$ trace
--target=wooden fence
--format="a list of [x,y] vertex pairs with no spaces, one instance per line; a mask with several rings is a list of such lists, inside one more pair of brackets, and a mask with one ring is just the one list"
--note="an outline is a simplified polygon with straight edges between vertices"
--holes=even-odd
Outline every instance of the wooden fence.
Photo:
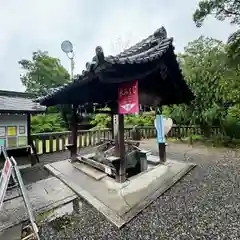
[[[50,153],[67,150],[66,149],[65,145],[69,143],[69,140],[71,136],[71,131],[66,131],[64,132],[42,133],[32,135],[32,138],[36,147],[37,153],[40,154]],[[111,129],[102,129],[100,130],[82,130],[78,131],[77,141],[77,145],[79,149],[80,148],[92,146],[96,146],[97,142],[102,138],[112,139],[112,133]],[[203,131],[200,127],[196,126],[188,127],[190,126],[173,126],[169,133],[168,133],[167,137],[176,138],[184,138],[193,135],[204,135]],[[156,137],[156,130],[154,126],[146,126],[142,127],[137,127],[137,133],[141,139],[148,139]],[[125,139],[133,139],[134,132],[132,128],[125,128]],[[220,129],[217,127],[211,127],[211,135],[216,135],[220,133]]]

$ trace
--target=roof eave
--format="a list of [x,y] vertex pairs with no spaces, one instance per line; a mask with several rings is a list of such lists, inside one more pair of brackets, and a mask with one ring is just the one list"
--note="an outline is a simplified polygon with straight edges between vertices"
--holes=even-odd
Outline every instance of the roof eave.
[[9,114],[7,113],[12,114],[29,114],[27,113],[34,114],[42,113],[46,112],[46,109],[42,110],[7,110],[3,109],[5,110],[1,109],[3,110],[0,109],[0,114],[2,113],[6,114],[4,113]]

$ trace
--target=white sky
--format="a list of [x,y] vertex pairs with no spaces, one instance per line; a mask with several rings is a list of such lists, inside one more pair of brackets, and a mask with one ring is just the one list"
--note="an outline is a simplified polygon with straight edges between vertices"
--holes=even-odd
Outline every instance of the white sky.
[[226,22],[223,23],[211,18],[206,21],[201,29],[196,28],[192,19],[192,15],[197,5],[198,0],[186,0],[182,1],[178,0],[123,0],[119,1],[107,0],[98,1],[94,0],[60,0],[56,1],[46,0],[0,0],[0,89],[19,91],[25,91],[20,80],[20,68],[17,62],[23,58],[31,58],[32,52],[37,50],[48,51],[50,55],[59,58],[64,66],[69,70],[69,62],[64,53],[62,53],[60,46],[62,41],[68,39],[73,43],[76,57],[75,62],[75,74],[80,73],[85,67],[85,63],[91,60],[94,55],[96,46],[102,46],[106,55],[119,52],[122,49],[117,44],[120,38],[123,45],[128,41],[132,45],[151,34],[161,26],[165,26],[169,37],[174,37],[174,43],[177,51],[182,51],[188,42],[198,38],[201,34],[225,41],[235,28]]

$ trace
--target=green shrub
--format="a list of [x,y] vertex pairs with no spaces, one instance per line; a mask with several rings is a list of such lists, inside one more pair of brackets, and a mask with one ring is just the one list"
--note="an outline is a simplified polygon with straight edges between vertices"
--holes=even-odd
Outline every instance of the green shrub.
[[[154,124],[155,114],[154,112],[147,112],[137,115],[133,115],[135,114],[129,115],[125,115],[124,118],[125,127],[131,127],[136,125],[141,126],[151,126]],[[109,114],[96,114],[90,122],[92,125],[96,125],[96,128],[107,128],[111,127],[111,118]]]
[[52,114],[44,114],[33,116],[31,118],[31,132],[34,133],[53,132],[59,132],[67,130],[63,127],[64,125],[63,121],[59,113],[54,113]]

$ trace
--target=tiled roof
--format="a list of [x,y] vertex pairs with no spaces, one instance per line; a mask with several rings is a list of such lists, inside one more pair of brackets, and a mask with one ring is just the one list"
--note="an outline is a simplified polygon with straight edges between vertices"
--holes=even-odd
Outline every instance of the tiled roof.
[[47,95],[34,100],[41,103],[53,97],[54,95],[59,93],[77,83],[77,84],[88,78],[92,78],[96,73],[111,65],[134,64],[140,64],[150,62],[157,59],[161,58],[166,51],[172,46],[173,38],[167,38],[167,34],[165,29],[166,28],[162,27],[156,31],[151,35],[145,39],[135,45],[115,56],[110,56],[104,57],[103,51],[101,47],[96,47],[96,56],[93,57],[92,62],[86,62],[86,70],[83,70],[81,75],[77,75],[74,80],[74,82],[54,89],[50,89]]
[[9,91],[1,91],[0,89],[0,112],[42,112],[46,110],[46,108],[37,103],[33,101],[33,96],[30,95],[26,93],[17,92]]

